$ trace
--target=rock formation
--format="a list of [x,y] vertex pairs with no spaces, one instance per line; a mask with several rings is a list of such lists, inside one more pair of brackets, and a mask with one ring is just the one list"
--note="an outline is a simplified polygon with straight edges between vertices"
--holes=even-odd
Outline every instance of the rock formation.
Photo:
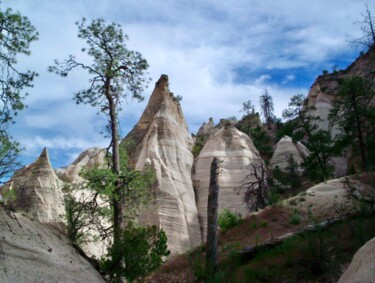
[[155,184],[153,190],[154,199],[150,208],[141,218],[144,223],[157,225],[166,232],[168,239],[168,247],[172,253],[182,253],[201,243],[201,236],[191,176],[193,157],[191,151],[193,144],[193,140],[190,134],[179,103],[171,98],[168,87],[168,76],[162,75],[158,81],[150,98],[149,102],[140,119],[133,129],[123,141],[121,145],[127,147],[129,154],[129,162],[132,167],[141,171],[145,166],[150,165],[154,167],[156,175]]
[[239,213],[243,215],[247,214],[248,210],[243,198],[243,194],[239,191],[242,181],[248,172],[248,165],[253,162],[263,162],[257,150],[254,146],[250,137],[236,129],[232,124],[228,123],[220,128],[215,134],[211,135],[205,144],[196,161],[193,174],[193,181],[197,201],[197,206],[203,232],[203,240],[206,236],[207,222],[207,207],[210,171],[210,165],[214,157],[219,158],[222,163],[219,178],[220,187],[219,194],[219,212],[226,208],[235,213]]
[[271,168],[273,169],[277,167],[283,172],[288,172],[289,161],[291,156],[298,165],[295,172],[299,175],[302,175],[303,171],[301,167],[299,166],[303,160],[304,156],[308,155],[308,151],[302,143],[295,144],[289,136],[284,136],[276,145],[275,150],[272,157],[270,161]]
[[375,237],[369,241],[356,252],[351,263],[348,268],[339,280],[338,283],[366,282],[375,282],[375,269],[374,265],[375,261]]
[[65,210],[62,191],[63,183],[56,175],[51,166],[48,155],[47,149],[45,148],[37,160],[33,163],[17,171],[8,183],[8,189],[14,189],[17,198],[12,202],[12,206],[18,211],[22,211],[29,217],[43,223],[56,224],[63,222]]
[[0,263],[0,282],[8,283],[19,282],[105,282],[98,272],[84,258],[83,259],[71,245],[69,239],[51,228],[30,220],[21,214],[11,214],[5,210],[0,202]]
[[210,117],[208,123],[204,122],[197,132],[196,136],[208,136],[214,132],[215,130],[215,126],[212,117]]
[[84,168],[89,169],[93,169],[93,168],[102,166],[105,164],[106,150],[97,147],[93,147],[86,150],[80,154],[76,160],[74,160],[72,164],[65,168],[55,169],[56,173],[61,180],[68,183],[78,183],[84,181],[79,175],[80,171]]
[[[339,131],[336,125],[330,125],[328,119],[329,112],[332,108],[332,102],[335,98],[339,90],[339,85],[338,83],[339,79],[355,76],[359,76],[368,79],[375,70],[373,62],[375,54],[375,50],[373,47],[365,54],[356,59],[347,69],[333,72],[334,73],[325,74],[318,77],[313,84],[307,96],[309,106],[316,107],[312,114],[321,118],[322,119],[318,124],[321,129],[330,131],[332,137],[338,136]],[[340,177],[346,174],[348,166],[348,160],[351,154],[349,149],[344,156],[333,158],[333,162],[335,166],[335,176]],[[371,103],[375,106],[375,97]]]

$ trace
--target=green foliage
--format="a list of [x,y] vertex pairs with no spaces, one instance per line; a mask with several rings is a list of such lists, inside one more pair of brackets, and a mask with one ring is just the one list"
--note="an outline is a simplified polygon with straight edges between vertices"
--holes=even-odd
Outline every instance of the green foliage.
[[251,101],[252,100],[247,100],[249,101],[243,102],[243,106],[241,110],[239,111],[244,113],[244,117],[250,115],[254,113],[254,106]]
[[195,158],[197,158],[208,138],[208,136],[197,136],[196,139],[195,143],[193,147],[192,152]]
[[0,66],[2,71],[0,75],[0,85],[1,87],[0,96],[2,103],[0,113],[0,123],[5,124],[11,121],[13,116],[17,114],[18,111],[23,109],[24,105],[22,101],[26,94],[22,94],[21,91],[26,87],[32,87],[32,81],[37,75],[35,72],[29,71],[22,72],[16,69],[17,61],[17,57],[19,54],[30,55],[30,43],[38,39],[38,34],[27,18],[23,16],[18,12],[13,12],[11,8],[4,11],[0,11]]
[[18,160],[18,157],[21,150],[18,143],[13,140],[7,133],[6,131],[0,131],[0,182],[10,177],[13,172],[21,166]]
[[310,151],[312,153],[305,159],[302,165],[308,173],[311,180],[320,182],[331,178],[333,173],[333,167],[330,161],[333,155],[333,143],[329,132],[320,129],[317,123],[321,120],[319,117],[313,115],[311,111],[314,110],[314,107],[307,106],[307,101],[303,95],[299,94],[292,97],[289,104],[289,108],[283,111],[283,118],[290,120],[293,120],[295,127],[294,134],[304,138],[306,146]]
[[230,211],[229,209],[225,208],[218,216],[218,224],[221,230],[221,231],[225,232],[234,227],[238,225],[243,222],[241,215],[236,214]]
[[257,148],[262,157],[263,157],[268,160],[268,159],[272,157],[273,153],[273,149],[271,145],[271,140],[264,129],[262,127],[258,126],[255,128],[251,129],[250,134],[251,137],[255,147]]
[[337,125],[341,131],[341,133],[336,140],[336,145],[340,151],[349,144],[353,145],[353,149],[359,151],[362,163],[362,168],[365,170],[369,170],[371,166],[374,166],[375,146],[375,109],[371,104],[371,102],[374,97],[375,92],[372,83],[360,77],[353,77],[339,80],[339,91],[336,98],[333,102],[333,107],[331,110],[329,117],[331,124]]
[[[165,232],[156,228],[156,226],[146,227],[137,226],[134,222],[129,222],[126,228],[122,230],[122,233],[118,245],[114,245],[110,248],[106,259],[102,260],[101,265],[102,271],[107,274],[115,274],[125,278],[130,282],[132,282],[139,277],[143,277],[153,271],[163,263],[163,257],[168,256],[170,253],[167,248],[167,238]],[[119,267],[116,263],[116,261],[123,261],[124,266]]]
[[289,222],[289,224],[294,225],[299,225],[301,222],[301,216],[296,212],[294,212],[294,213],[290,215]]

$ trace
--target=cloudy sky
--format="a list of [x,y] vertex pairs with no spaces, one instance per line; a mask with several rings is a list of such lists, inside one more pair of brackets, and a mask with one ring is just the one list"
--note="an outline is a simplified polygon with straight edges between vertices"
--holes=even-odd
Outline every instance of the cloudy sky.
[[141,115],[151,93],[154,82],[163,74],[169,74],[171,92],[183,96],[182,107],[192,133],[196,132],[200,125],[211,116],[215,121],[232,116],[241,117],[240,111],[243,102],[250,99],[258,108],[259,97],[266,87],[273,98],[277,117],[286,108],[290,97],[301,92],[306,95],[315,78],[325,69],[330,70],[335,66],[339,69],[346,68],[357,56],[359,52],[347,42],[361,35],[360,27],[352,23],[361,20],[366,4],[373,10],[373,1],[349,0],[262,0],[202,0],[198,1],[158,0],[2,0],[1,8],[9,7],[28,17],[40,34],[39,41],[32,43],[32,56],[19,58],[19,68],[38,71],[39,75],[25,102],[29,107],[19,114],[16,125],[12,128],[12,133],[25,149],[22,160],[26,163],[32,162],[46,145],[49,150],[53,167],[67,166],[80,152],[92,146],[108,146],[108,141],[102,134],[106,120],[89,106],[76,105],[72,99],[74,93],[88,85],[88,75],[78,70],[65,79],[49,73],[47,69],[54,59],[66,59],[70,53],[83,60],[90,60],[80,55],[80,49],[86,45],[77,38],[77,28],[74,23],[84,17],[89,20],[99,18],[120,24],[129,36],[128,48],[142,53],[149,63],[150,87],[144,92],[145,100],[142,104],[129,100],[125,105],[120,117],[123,137],[132,128]]

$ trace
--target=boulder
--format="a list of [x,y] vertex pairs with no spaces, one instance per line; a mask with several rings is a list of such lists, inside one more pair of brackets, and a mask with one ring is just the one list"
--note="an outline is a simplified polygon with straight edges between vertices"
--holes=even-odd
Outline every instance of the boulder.
[[0,204],[0,265],[0,282],[8,283],[19,282],[68,282],[72,283],[77,282],[105,282],[98,272],[71,246],[70,241],[56,230],[31,220],[24,216],[18,213],[14,214],[6,211],[4,207]]
[[25,213],[29,218],[34,219],[42,223],[57,225],[64,222],[65,209],[62,190],[63,183],[56,175],[51,166],[48,154],[46,147],[37,160],[33,163],[15,172],[15,173],[6,186],[6,189],[15,191],[16,198],[11,204],[15,210]]
[[209,188],[210,172],[210,165],[215,156],[221,161],[219,177],[219,214],[225,207],[234,213],[245,215],[249,212],[247,206],[244,200],[243,194],[240,190],[242,182],[249,171],[248,164],[255,163],[261,163],[263,162],[257,150],[254,146],[250,137],[237,129],[230,123],[221,125],[223,126],[208,139],[196,160],[193,173],[193,179],[197,202],[197,206],[203,234],[203,241],[206,237],[207,223],[207,205]]
[[369,282],[375,282],[375,237],[369,241],[357,251],[353,258],[353,259],[348,268],[339,280],[338,283]]
[[308,155],[308,151],[306,147],[301,143],[295,144],[289,136],[284,136],[276,145],[275,150],[272,157],[270,161],[270,165],[272,169],[277,167],[283,172],[288,172],[289,162],[291,156],[297,164],[296,172],[298,175],[302,175],[303,171],[300,165],[303,160],[303,157]]
[[153,198],[148,211],[142,214],[140,221],[146,224],[156,225],[164,230],[168,238],[168,247],[172,254],[185,252],[201,243],[201,235],[191,176],[193,161],[193,156],[191,152],[193,144],[193,140],[190,134],[179,103],[170,94],[168,87],[168,76],[162,75],[156,84],[147,106],[138,122],[133,129],[122,142],[122,146],[126,147],[129,154],[129,165],[139,171],[150,165],[155,169],[156,179],[152,189]]

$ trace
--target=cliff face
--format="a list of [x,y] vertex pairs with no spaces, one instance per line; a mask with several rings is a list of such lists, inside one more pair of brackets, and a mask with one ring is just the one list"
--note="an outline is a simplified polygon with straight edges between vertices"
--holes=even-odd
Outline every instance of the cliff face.
[[[307,97],[309,106],[315,106],[316,110],[313,111],[313,115],[320,117],[323,120],[318,123],[320,128],[330,131],[332,137],[335,137],[339,132],[337,126],[329,124],[328,117],[329,113],[332,108],[332,102],[335,98],[339,90],[338,80],[344,78],[358,76],[369,79],[375,70],[375,65],[373,64],[375,57],[375,49],[371,49],[370,51],[356,59],[348,68],[342,71],[337,71],[332,73],[319,76],[312,85]],[[351,153],[349,150],[345,156],[334,158],[333,160],[335,167],[335,175],[338,177],[345,175],[347,171],[347,163]],[[375,100],[371,102],[375,105]]]
[[252,163],[259,163],[263,162],[257,150],[254,146],[249,136],[241,132],[232,125],[223,125],[217,132],[211,135],[205,144],[198,157],[195,164],[193,175],[194,188],[196,193],[197,205],[200,220],[203,232],[203,240],[205,240],[207,227],[207,204],[209,187],[210,171],[210,164],[215,156],[221,161],[219,179],[219,212],[225,208],[235,213],[239,213],[243,215],[247,214],[248,210],[243,198],[243,193],[240,192],[239,189],[244,178],[248,173],[248,165]]
[[32,221],[21,214],[11,214],[5,210],[0,202],[0,258],[1,262],[0,267],[0,282],[81,282],[105,282],[98,272],[92,267],[90,263],[80,256],[72,246],[70,240],[63,235],[50,228],[35,221]]
[[62,191],[63,183],[56,175],[51,166],[48,155],[47,149],[44,149],[38,159],[33,163],[17,171],[10,180],[8,189],[15,190],[16,198],[12,205],[17,211],[22,211],[29,217],[43,223],[56,224],[63,222],[65,210]]
[[191,151],[193,144],[193,140],[190,134],[179,103],[170,95],[168,87],[168,79],[167,75],[162,75],[155,87],[148,104],[139,121],[128,135],[122,142],[122,146],[127,146],[130,165],[137,170],[142,170],[145,166],[150,165],[154,167],[156,175],[156,180],[152,191],[154,198],[148,212],[144,213],[141,218],[142,223],[160,226],[166,232],[168,239],[168,246],[172,253],[182,253],[202,243],[193,187],[191,177],[193,158]]

